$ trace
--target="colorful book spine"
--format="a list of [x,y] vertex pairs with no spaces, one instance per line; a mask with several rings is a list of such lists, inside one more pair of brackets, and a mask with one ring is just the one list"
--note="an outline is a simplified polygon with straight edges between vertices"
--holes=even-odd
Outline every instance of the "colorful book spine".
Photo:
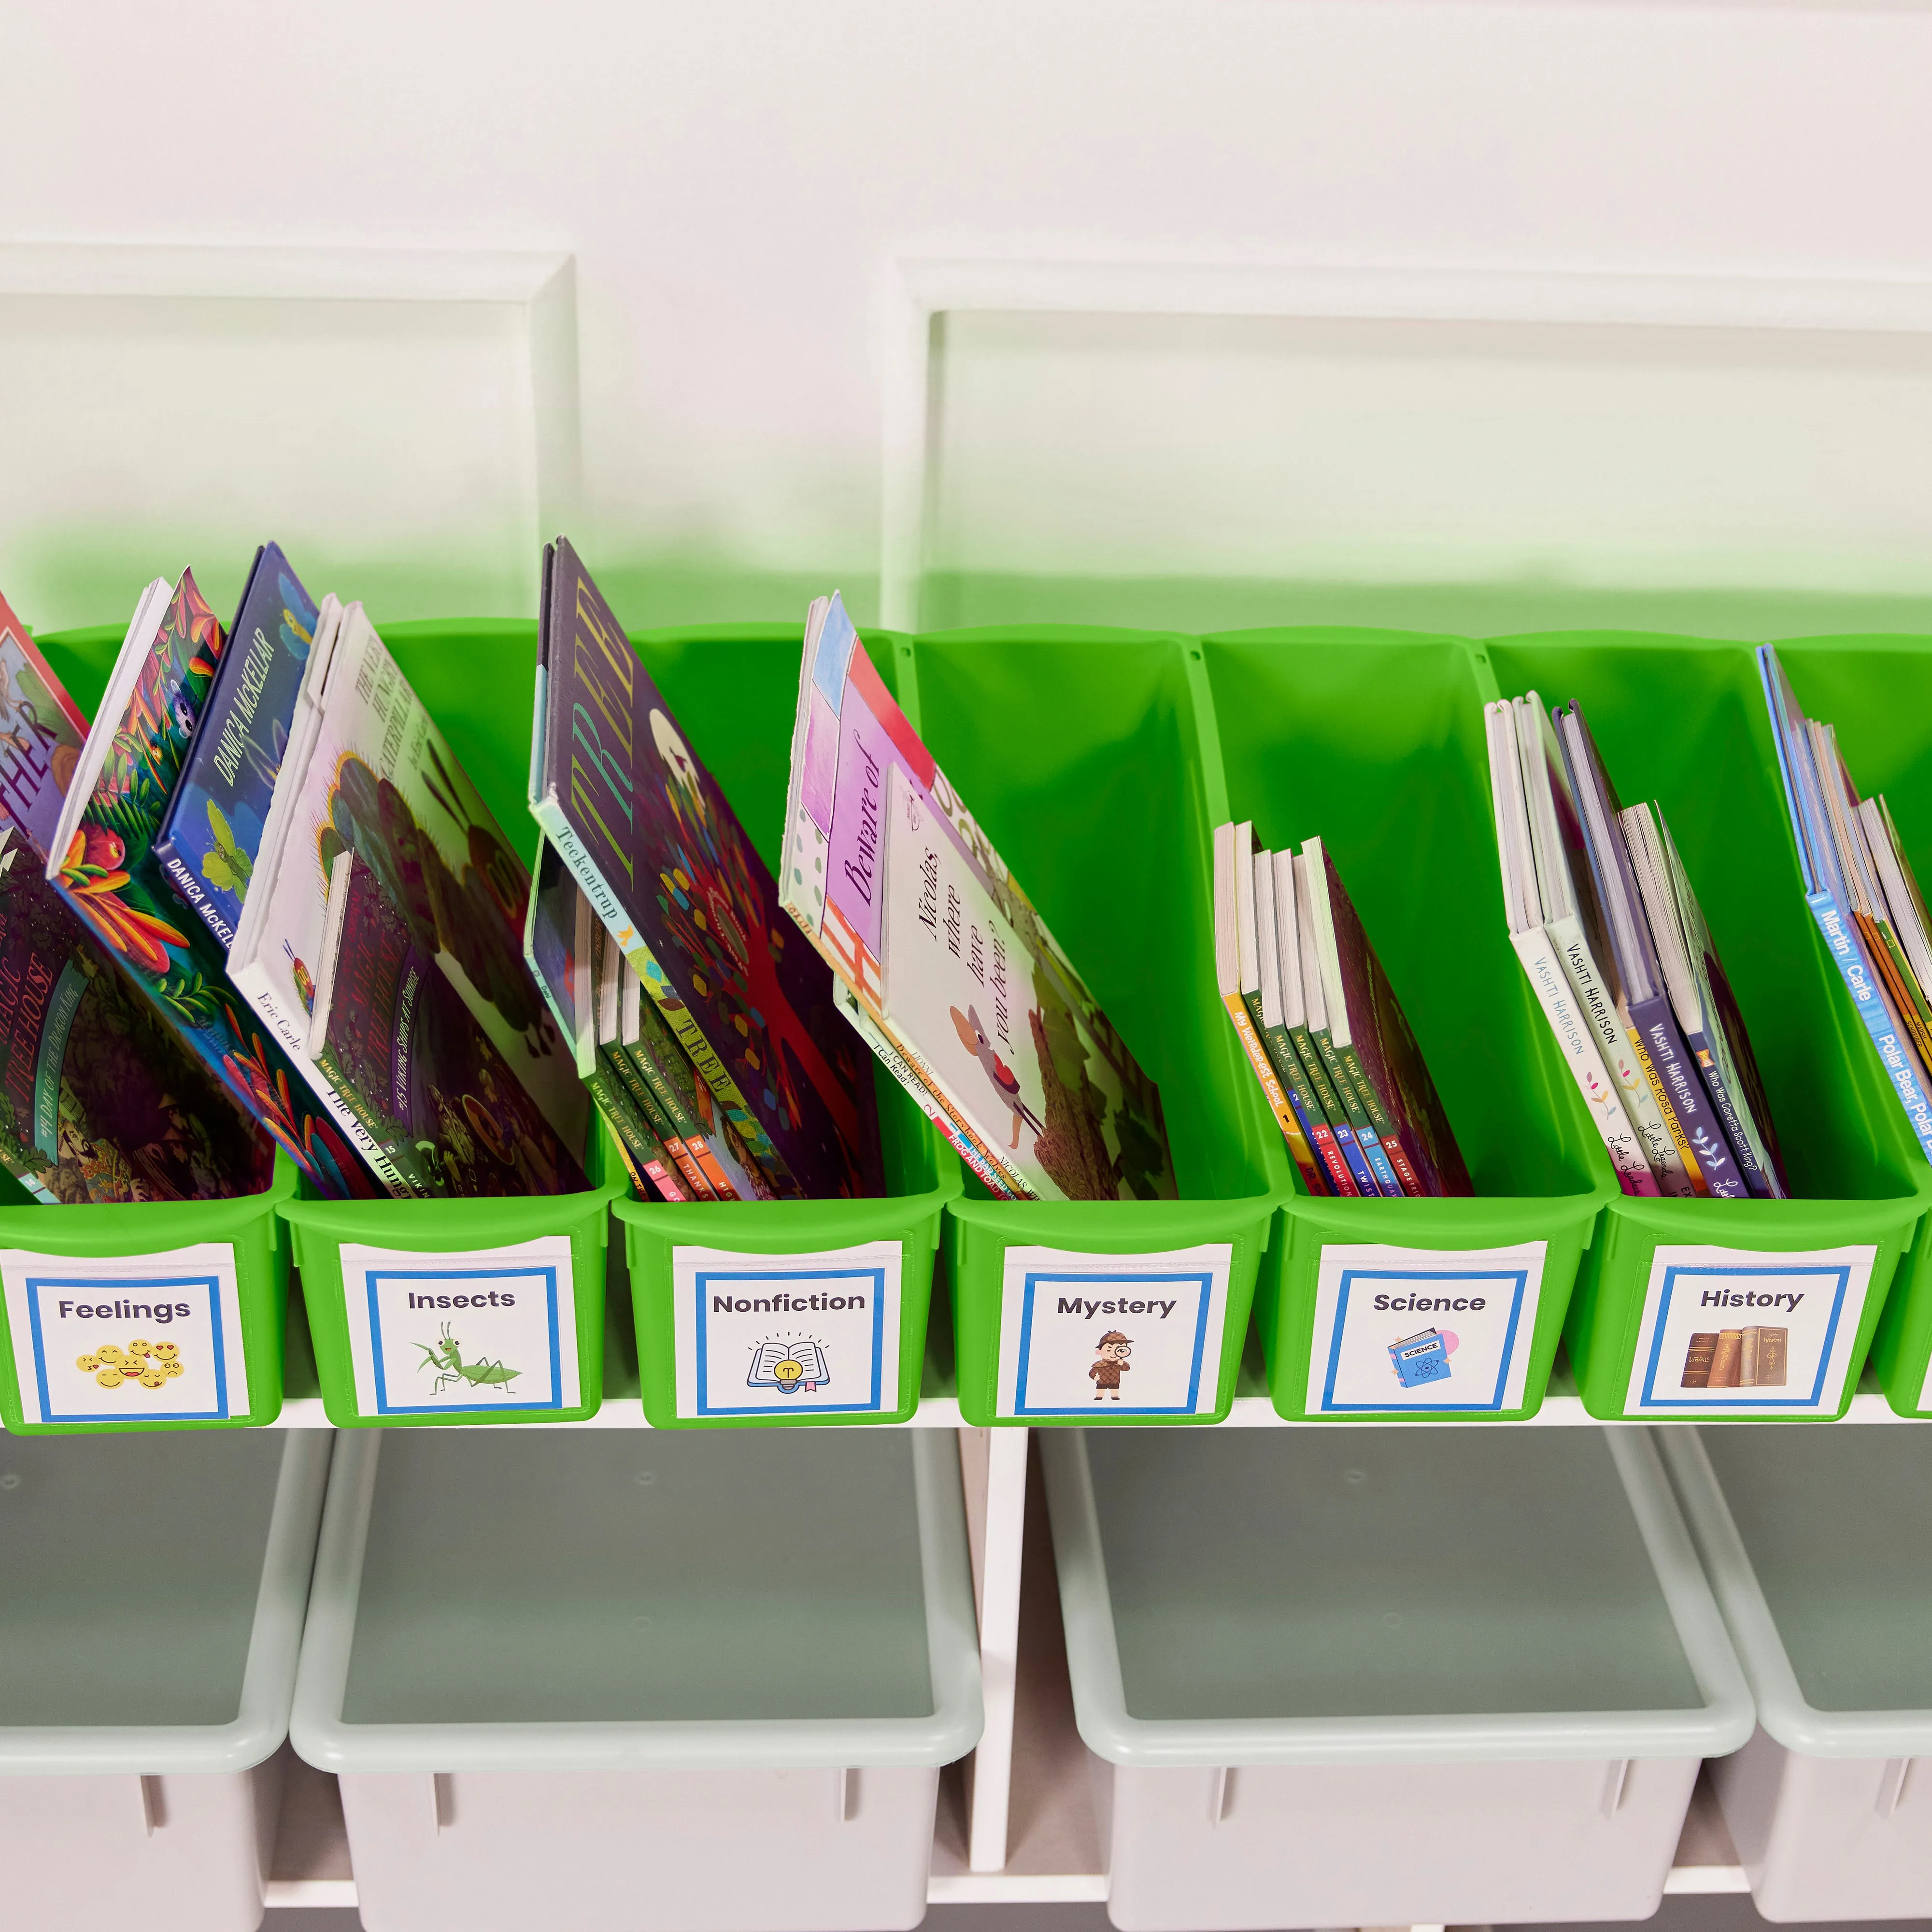
[[664,1167],[662,1154],[635,1117],[614,1077],[602,1062],[601,1053],[598,1066],[584,1079],[596,1107],[614,1135],[635,1186],[641,1194],[649,1188],[664,1192],[659,1176]]
[[[1289,1042],[1303,1075],[1304,1086],[1312,1101],[1311,1118],[1319,1117],[1322,1122],[1322,1137],[1332,1152],[1332,1161],[1324,1154],[1324,1162],[1338,1195],[1358,1196],[1366,1191],[1355,1176],[1358,1161],[1366,1170],[1350,1122],[1329,1077],[1326,1065],[1306,1024],[1288,1029]],[[1366,1192],[1378,1193],[1381,1191],[1372,1185]]]
[[1685,1032],[1684,1041],[1736,1164],[1747,1192],[1754,1197],[1772,1198],[1777,1192],[1756,1155],[1750,1134],[1730,1091],[1709,1037],[1702,1031]]
[[1357,1191],[1338,1143],[1309,1081],[1291,1032],[1285,1023],[1269,1024],[1257,1020],[1262,1039],[1313,1156],[1316,1173],[1310,1186],[1311,1193],[1354,1194]]
[[1312,1193],[1322,1191],[1310,1179],[1317,1171],[1310,1143],[1262,1038],[1257,1021],[1239,990],[1226,995],[1224,1002],[1244,1052],[1298,1168]]
[[1676,1128],[1687,1165],[1704,1191],[1714,1198],[1745,1198],[1749,1192],[1678,1029],[1666,995],[1660,992],[1652,999],[1630,1004],[1633,1033],[1646,1057],[1660,1102]]
[[680,1176],[681,1164],[664,1131],[661,1113],[650,1102],[649,1089],[622,1045],[614,1044],[598,1048],[599,1059],[608,1072],[615,1074],[630,1104],[630,1111],[647,1148],[656,1147],[645,1164],[646,1173],[654,1187],[668,1200],[694,1197]]
[[1928,1097],[1925,1074],[1875,971],[1867,959],[1852,924],[1831,892],[1822,889],[1806,894],[1806,903],[1852,997],[1859,1018],[1873,1042],[1886,1075],[1924,1152],[1932,1160],[1932,1097]]
[[1334,1047],[1330,1028],[1310,1029],[1310,1039],[1340,1108],[1357,1153],[1351,1164],[1363,1194],[1399,1197],[1409,1190],[1405,1188],[1345,1056]]

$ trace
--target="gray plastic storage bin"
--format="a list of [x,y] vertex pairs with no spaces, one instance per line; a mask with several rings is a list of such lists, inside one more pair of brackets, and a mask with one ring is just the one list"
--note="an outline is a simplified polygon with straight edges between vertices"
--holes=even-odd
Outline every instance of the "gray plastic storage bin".
[[327,1432],[213,1432],[0,1439],[0,1917],[10,1926],[74,1932],[250,1932],[260,1924],[278,1810],[281,1759],[331,1444]]
[[368,1932],[843,1932],[914,1926],[925,1913],[939,1768],[972,1749],[982,1724],[977,1645],[956,1435],[927,1430],[722,1433],[376,1432],[343,1441],[336,1455],[291,1729],[301,1756],[339,1775],[362,1915]]
[[1389,1924],[1640,1918],[1657,1907],[1701,1759],[1736,1749],[1751,1729],[1750,1696],[1652,1446],[1640,1430],[1445,1431],[1057,1432],[1042,1439],[1078,1726],[1094,1759],[1114,1923],[1132,1932]]
[[1817,1430],[1730,1425],[1704,1432],[1684,1427],[1661,1431],[1670,1470],[1756,1702],[1759,1729],[1743,1750],[1713,1768],[1713,1783],[1760,1913],[1774,1921],[1932,1916],[1932,1435],[1910,1427]]

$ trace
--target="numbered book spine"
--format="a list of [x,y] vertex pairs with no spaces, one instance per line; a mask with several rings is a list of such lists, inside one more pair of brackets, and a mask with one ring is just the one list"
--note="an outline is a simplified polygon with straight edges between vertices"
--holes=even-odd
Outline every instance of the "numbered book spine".
[[1580,921],[1573,917],[1550,922],[1547,927],[1581,1011],[1595,1035],[1602,1060],[1619,1090],[1628,1119],[1642,1140],[1646,1157],[1664,1197],[1690,1198],[1696,1191],[1678,1144],[1663,1114],[1627,1020],[1597,966]]
[[1578,1011],[1549,935],[1540,925],[1512,936],[1512,942],[1581,1095],[1613,1164],[1622,1192],[1630,1196],[1658,1195],[1658,1182],[1586,1023]]
[[1371,1118],[1342,1053],[1334,1047],[1330,1029],[1310,1028],[1308,1033],[1352,1133],[1358,1153],[1350,1164],[1364,1195],[1400,1197],[1406,1191],[1382,1143],[1376,1123]]
[[644,1069],[644,1056],[632,1048],[615,1044],[598,1050],[600,1055],[608,1052],[610,1068],[621,1080],[645,1126],[660,1143],[694,1198],[705,1200],[716,1197],[703,1170],[658,1100]]
[[1671,1013],[1667,997],[1661,994],[1631,1005],[1633,1030],[1647,1058],[1660,1101],[1681,1136],[1687,1166],[1706,1191],[1714,1198],[1746,1198],[1749,1191],[1730,1149]]
[[[1262,998],[1258,990],[1243,994],[1243,1002],[1254,1035],[1273,1072],[1300,1136],[1300,1146],[1283,1130],[1292,1154],[1311,1195],[1326,1192],[1326,1171],[1315,1142],[1312,1122],[1302,1090],[1304,1082],[1298,1077],[1291,1077],[1292,1050],[1285,1065],[1276,1036],[1286,1041],[1286,1029],[1278,1026],[1271,1030],[1265,1023]],[[1264,1095],[1270,1092],[1264,1082]]]
[[1264,1043],[1318,1162],[1330,1192],[1350,1197],[1359,1193],[1332,1128],[1310,1082],[1290,1029],[1281,1024],[1260,1029]]
[[1310,1194],[1326,1192],[1310,1144],[1271,1061],[1246,1002],[1238,991],[1225,996],[1224,1002],[1246,1057],[1282,1134],[1296,1167]]
[[1932,1100],[1928,1100],[1922,1070],[1903,1035],[1902,1027],[1832,894],[1822,890],[1807,894],[1807,901],[1847,988],[1914,1133],[1928,1158],[1932,1159]]
[[618,1139],[635,1179],[640,1171],[663,1192],[658,1176],[665,1167],[662,1151],[635,1116],[615,1077],[601,1062],[585,1081],[598,1110]]
[[1376,1196],[1380,1191],[1358,1143],[1352,1125],[1330,1079],[1327,1065],[1309,1028],[1305,1024],[1289,1029],[1289,1036],[1318,1110],[1328,1125],[1328,1135],[1346,1185],[1336,1185],[1337,1194]]
[[[1352,1043],[1340,1051],[1336,1058],[1367,1121],[1370,1133],[1364,1145],[1385,1194],[1420,1196],[1429,1193],[1402,1141],[1400,1130],[1366,1074],[1358,1050]],[[1358,1139],[1364,1137],[1358,1127]]]

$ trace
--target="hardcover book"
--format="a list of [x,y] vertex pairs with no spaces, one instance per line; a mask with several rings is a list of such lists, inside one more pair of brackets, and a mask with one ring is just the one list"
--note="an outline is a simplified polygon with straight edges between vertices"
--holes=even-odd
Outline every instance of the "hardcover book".
[[[802,656],[781,874],[784,905],[894,1051],[889,1071],[904,1066],[1016,1193],[1048,1198],[1174,1198],[1177,1188],[1157,1092],[879,678],[837,595],[812,606]],[[896,888],[915,902],[899,936],[916,954],[934,945],[931,927],[920,939],[920,872],[928,853],[959,899],[937,904],[940,976],[950,990],[942,1007],[915,972],[892,978],[886,924]],[[978,956],[970,951],[968,903],[980,909]],[[895,846],[906,853],[910,873],[892,860]],[[898,795],[896,810],[887,812],[889,784]]]
[[156,834],[154,854],[178,896],[204,920],[225,951],[231,945],[260,847],[273,792],[288,746],[297,695],[315,635],[318,613],[278,545],[258,548],[227,644],[219,660],[174,793]]
[[298,693],[282,777],[273,795],[228,963],[229,978],[284,1045],[312,1089],[339,1108],[332,1087],[307,1059],[318,963],[329,911],[329,879],[334,858],[350,849],[377,876],[424,955],[433,958],[577,1161],[582,1160],[589,1114],[574,1041],[561,1035],[524,960],[530,878],[461,764],[357,603],[344,608],[324,598]]
[[1735,1388],[1741,1386],[1743,1333],[1739,1329],[1720,1331],[1715,1339],[1707,1385],[1710,1388]]
[[454,987],[417,940],[413,922],[389,897],[376,869],[345,848],[332,866],[331,910],[312,1030],[311,1056],[420,1195],[435,1197],[550,1194],[579,1191],[586,1185],[580,1164],[549,1124]]
[[208,929],[182,906],[152,854],[154,837],[224,645],[220,626],[188,571],[173,593],[159,579],[144,592],[112,676],[101,712],[84,746],[46,857],[46,876],[98,941],[243,1108],[274,1137],[324,1195],[359,1197],[376,1191],[368,1168],[313,1097],[279,1047],[258,1027],[226,982],[221,949]]
[[875,1097],[869,1066],[833,1004],[831,974],[782,917],[777,884],[571,546],[562,538],[545,549],[529,803],[718,1105],[724,1120],[778,1194],[806,1197],[877,1195],[883,1186]]
[[1708,1387],[1719,1337],[1716,1333],[1694,1333],[1690,1339],[1679,1387],[1685,1390]]

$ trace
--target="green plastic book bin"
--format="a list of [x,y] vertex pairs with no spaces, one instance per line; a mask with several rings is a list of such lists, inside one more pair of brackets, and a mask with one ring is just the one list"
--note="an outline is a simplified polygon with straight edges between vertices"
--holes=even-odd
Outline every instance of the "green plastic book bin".
[[[1580,702],[1624,803],[1660,801],[1748,1023],[1794,1196],[1790,1200],[1640,1199],[1610,1194],[1604,1227],[1581,1272],[1566,1331],[1566,1347],[1585,1406],[1594,1416],[1695,1422],[1837,1417],[1850,1406],[1898,1267],[1932,1197],[1932,1173],[1912,1137],[1804,901],[1753,646],[1745,643],[1652,634],[1580,632],[1491,639],[1480,653],[1500,696],[1535,690],[1545,702]],[[1846,751],[1860,783],[1874,789],[1908,767],[1901,729],[1924,715],[1870,659],[1838,658],[1849,641],[1822,640],[1786,658],[1809,714],[1848,726],[1892,713],[1872,756],[1848,731]],[[1695,1386],[1690,1338],[1754,1328],[1786,1330],[1783,1381],[1718,1390]],[[1916,668],[1920,657],[1898,640],[1890,661]],[[1927,1341],[1913,1336],[1922,1380]]]
[[[1808,715],[1838,726],[1841,747],[1863,796],[1884,794],[1922,882],[1932,876],[1932,759],[1928,759],[1928,718],[1932,717],[1932,637],[1908,635],[1854,635],[1780,641],[1776,648]],[[1928,1215],[1898,1270],[1871,1344],[1870,1363],[1890,1405],[1900,1416],[1932,1416],[1932,1215]],[[1912,1170],[1922,1197],[1932,1206],[1932,1167],[1920,1160]],[[1870,1048],[1858,1038],[1851,1050],[1870,1056]]]
[[[878,1199],[736,1203],[620,1200],[638,1338],[641,1402],[654,1427],[706,1429],[891,1423],[910,1420],[919,1402],[942,1208],[960,1191],[962,1164],[891,1077],[875,1069],[886,1193]],[[778,862],[802,645],[800,626],[704,626],[633,634],[633,641],[767,864]],[[866,637],[872,659],[889,687],[898,682],[899,638],[875,631]],[[762,1356],[767,1367],[794,1360],[801,1373],[753,1380]],[[803,933],[788,929],[785,944],[807,946]]]
[[[1245,1080],[1242,1104],[1272,1134],[1282,1190],[1281,1237],[1256,1295],[1274,1405],[1285,1418],[1325,1420],[1499,1420],[1533,1417],[1543,1400],[1577,1268],[1615,1179],[1508,941],[1496,858],[1481,705],[1488,696],[1476,651],[1463,639],[1391,632],[1282,629],[1209,635],[1199,645],[1218,732],[1202,733],[1202,759],[1219,765],[1231,816],[1254,820],[1256,843],[1276,850],[1323,837],[1420,1042],[1477,1189],[1474,1199],[1312,1198],[1303,1191],[1252,1077]],[[1410,1385],[1399,1377],[1390,1351],[1430,1331],[1449,1348],[1448,1375]]]
[[[1253,1082],[1216,996],[1211,942],[1211,830],[1225,812],[1215,771],[1198,754],[1205,688],[1190,642],[1174,633],[1046,626],[936,633],[898,644],[899,702],[1141,1064],[1158,1084],[1181,1196],[1177,1201],[996,1201],[972,1176],[946,1210],[946,1250],[956,1331],[960,1411],[969,1423],[1157,1426],[1220,1420],[1231,1406],[1258,1268],[1288,1171],[1276,1131],[1245,1098]],[[1116,1402],[1088,1374],[1099,1339],[1112,1329],[1129,1336],[1133,1375]]]

